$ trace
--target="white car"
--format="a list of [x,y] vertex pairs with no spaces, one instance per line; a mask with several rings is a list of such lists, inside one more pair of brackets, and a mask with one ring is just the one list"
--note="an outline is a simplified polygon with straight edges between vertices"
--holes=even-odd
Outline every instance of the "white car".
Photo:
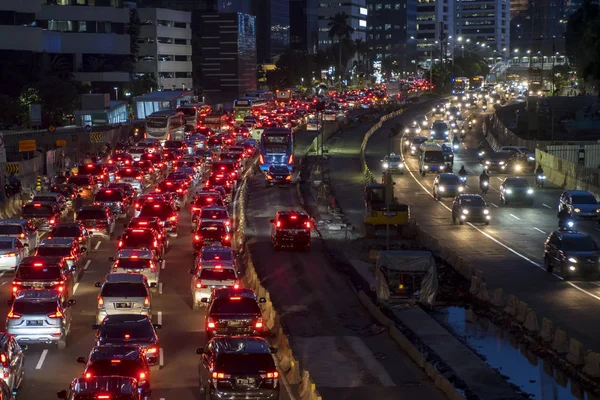
[[320,121],[315,119],[311,119],[308,123],[306,129],[308,131],[320,131],[321,125]]
[[17,267],[23,258],[27,257],[28,249],[18,238],[12,237],[0,237],[0,270],[5,271],[15,271]]

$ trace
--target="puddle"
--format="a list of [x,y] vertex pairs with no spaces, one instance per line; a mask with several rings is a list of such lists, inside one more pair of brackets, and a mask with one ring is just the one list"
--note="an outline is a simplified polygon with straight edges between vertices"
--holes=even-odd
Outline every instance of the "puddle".
[[571,382],[569,378],[559,370],[555,370],[551,364],[538,357],[521,344],[509,333],[491,323],[487,320],[479,318],[475,321],[467,322],[467,311],[461,307],[443,307],[436,309],[433,313],[434,318],[451,330],[453,334],[457,337],[483,358],[486,363],[503,375],[508,382],[520,388],[522,392],[529,394],[531,399],[544,400],[558,400],[577,399],[594,400],[598,398],[593,395],[587,395],[576,382]]

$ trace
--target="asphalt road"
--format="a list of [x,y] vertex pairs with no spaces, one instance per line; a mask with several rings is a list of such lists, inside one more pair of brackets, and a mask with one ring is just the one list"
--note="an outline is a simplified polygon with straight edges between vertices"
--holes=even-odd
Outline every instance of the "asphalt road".
[[[295,188],[265,188],[262,175],[257,173],[250,181],[246,232],[249,248],[259,277],[270,294],[272,300],[281,317],[282,324],[288,334],[295,357],[311,372],[311,376],[324,399],[348,399],[357,400],[371,397],[379,399],[412,399],[416,398],[439,399],[445,398],[433,385],[426,376],[397,346],[386,333],[381,331],[361,305],[345,277],[334,268],[324,252],[322,241],[313,236],[312,247],[309,253],[275,252],[270,248],[270,220],[278,209],[300,209]],[[314,132],[301,132],[296,135],[295,150],[296,161],[302,157],[315,136]]]
[[[422,177],[418,174],[417,158],[406,156],[409,172],[395,178],[395,194],[401,202],[411,204],[411,214],[419,223],[422,228],[437,237],[441,243],[449,245],[455,249],[469,262],[482,271],[491,288],[503,288],[506,294],[514,294],[538,313],[538,317],[546,317],[553,321],[555,326],[566,330],[568,335],[580,340],[593,351],[600,351],[600,316],[596,309],[600,304],[600,282],[577,280],[565,281],[557,274],[548,274],[543,267],[543,244],[548,235],[557,228],[558,199],[562,189],[547,187],[535,190],[535,202],[533,207],[510,204],[506,206],[500,205],[498,187],[505,175],[492,176],[491,189],[485,197],[491,207],[492,220],[490,226],[466,224],[462,226],[452,224],[450,211],[451,199],[435,201],[431,195],[434,175]],[[381,176],[381,160],[387,150],[387,130],[396,122],[407,124],[416,115],[430,110],[429,106],[414,106],[401,116],[386,123],[383,128],[370,139],[366,154],[367,162],[376,176]],[[478,176],[482,169],[477,160],[476,147],[482,139],[478,127],[467,135],[463,148],[455,153],[455,172],[464,164],[469,173],[467,192],[479,193]],[[600,244],[600,226],[594,221],[576,221],[577,230],[588,233]],[[393,140],[393,148],[398,152],[400,148],[400,138]],[[535,176],[524,174],[533,185]]]
[[[159,334],[163,361],[159,369],[153,369],[150,380],[153,391],[152,398],[170,400],[192,400],[200,398],[198,391],[198,372],[199,358],[194,351],[205,344],[204,333],[204,311],[192,311],[191,302],[189,268],[193,266],[193,257],[189,207],[180,211],[179,236],[171,239],[171,247],[164,258],[166,262],[160,277],[161,287],[153,290],[152,306],[154,322],[163,324]],[[71,380],[81,375],[84,366],[75,362],[78,355],[87,357],[93,345],[95,332],[91,327],[94,323],[99,289],[94,287],[94,282],[102,281],[111,266],[107,258],[116,255],[116,240],[94,240],[91,247],[86,271],[77,285],[74,298],[77,302],[73,309],[72,331],[67,340],[67,348],[63,351],[57,350],[55,346],[38,345],[30,346],[26,352],[26,374],[18,399],[56,400],[56,391],[68,388]],[[1,298],[8,299],[12,274],[2,272],[0,280]],[[10,308],[3,300],[0,304],[0,315],[6,315]],[[125,221],[120,219],[115,237],[122,232]],[[282,387],[281,400],[292,399]]]

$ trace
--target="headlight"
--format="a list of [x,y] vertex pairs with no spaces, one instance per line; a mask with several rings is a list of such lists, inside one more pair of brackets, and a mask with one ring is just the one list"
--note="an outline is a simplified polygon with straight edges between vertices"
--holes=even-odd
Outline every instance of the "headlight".
[[484,162],[487,164],[485,165],[489,165],[492,163],[489,161]]
[[577,263],[577,259],[576,259],[572,257],[568,258],[568,261],[572,263]]
[[425,170],[427,170],[429,167],[426,165],[424,165],[423,168]]
[[468,213],[469,215],[469,210],[465,209],[463,209],[463,214],[467,215]]
[[411,150],[415,151],[416,149],[417,148],[413,145],[412,147],[411,145]]
[[569,270],[571,271],[575,271],[576,269],[576,267],[574,266],[569,266]]
[[512,194],[512,190],[510,189],[506,189],[505,192],[507,194]]
[[442,165],[439,167],[441,171],[445,170],[446,165],[445,167],[445,165]]
[[535,161],[535,157],[529,156],[528,159],[530,161]]
[[405,144],[410,144],[410,139],[406,139],[405,142]]
[[532,190],[531,188],[527,190],[527,194],[532,195],[534,193],[533,188]]
[[483,213],[486,215],[490,214],[489,213],[489,210],[488,209],[484,209]]
[[387,163],[383,163],[383,167],[384,169],[388,169],[389,168],[389,164]]
[[500,161],[499,164],[499,165],[503,165],[506,163],[504,161]]
[[463,192],[464,191],[464,187],[463,186],[459,186],[458,188],[458,192]]
[[439,186],[438,188],[440,192],[444,192],[445,190],[446,189],[442,186]]
[[436,110],[435,106],[432,110],[434,113]]
[[521,171],[522,168],[521,165],[517,164],[515,166],[515,170],[517,171]]
[[409,129],[407,129],[409,128],[405,129],[405,133],[409,133]]
[[578,208],[576,208],[575,207],[574,212],[579,213],[581,210]]

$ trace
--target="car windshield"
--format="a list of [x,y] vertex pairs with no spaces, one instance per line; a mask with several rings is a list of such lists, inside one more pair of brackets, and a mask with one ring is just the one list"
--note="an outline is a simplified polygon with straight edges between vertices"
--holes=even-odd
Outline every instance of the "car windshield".
[[106,214],[103,210],[95,209],[87,209],[89,210],[84,210],[80,211],[77,215],[77,220],[106,220],[107,218]]
[[150,268],[151,260],[147,259],[118,259],[117,264],[118,268],[127,269],[141,269]]
[[224,269],[206,268],[202,268],[199,275],[200,279],[207,280],[223,281],[230,280],[236,280],[236,275],[233,269]]
[[49,217],[53,215],[53,208],[48,205],[40,205],[36,206],[35,204],[26,204],[22,211],[22,215],[25,217]]
[[597,204],[597,201],[595,197],[591,195],[573,195],[572,198],[572,204],[579,205],[585,204],[586,205],[590,205]]
[[214,251],[208,250],[203,250],[202,253],[202,261],[215,261],[219,260],[226,261],[232,261],[232,256],[231,252],[227,251],[228,252],[213,250]]
[[13,312],[17,314],[26,315],[45,315],[57,312],[57,301],[20,301],[16,300],[13,306]]
[[262,373],[275,370],[275,366],[272,356],[269,354],[254,354],[239,352],[241,353],[231,353],[219,355],[216,362],[216,368],[230,374],[250,374],[254,375],[258,373]]
[[151,324],[149,320],[143,318],[142,322],[134,321],[128,322],[126,321],[113,324],[107,323],[100,327],[101,336],[107,339],[123,339],[127,333],[131,339],[136,340],[145,339],[149,340],[154,339],[155,335]]
[[429,163],[436,162],[443,163],[444,161],[444,156],[442,151],[425,151],[424,156],[424,162]]
[[100,202],[118,202],[123,201],[123,194],[124,193],[119,190],[105,190],[98,192],[95,197],[95,201]]
[[214,300],[210,309],[211,314],[215,313],[222,314],[260,314],[260,309],[255,299],[240,297],[242,298],[237,297],[234,299],[225,298],[223,299],[216,299]]
[[449,185],[459,184],[460,182],[459,177],[457,176],[440,176],[440,184]]
[[464,206],[485,206],[485,202],[481,197],[477,197],[473,196],[471,197],[465,197],[461,199],[461,204]]
[[578,251],[582,252],[591,251],[597,251],[597,245],[591,237],[585,236],[580,236],[578,237],[566,237],[562,238],[563,248],[564,251]]
[[43,246],[43,245],[38,247],[36,255],[41,256],[54,256],[67,257],[71,255],[71,248],[63,246]]
[[57,280],[61,278],[60,270],[58,266],[27,266],[23,265],[18,267],[16,273],[15,278],[26,281],[41,280]]
[[0,235],[18,235],[22,233],[23,233],[23,227],[20,225],[0,225]]
[[101,292],[101,297],[146,297],[147,293],[146,289],[144,285],[140,283],[116,282],[117,283],[108,282],[103,285]]

